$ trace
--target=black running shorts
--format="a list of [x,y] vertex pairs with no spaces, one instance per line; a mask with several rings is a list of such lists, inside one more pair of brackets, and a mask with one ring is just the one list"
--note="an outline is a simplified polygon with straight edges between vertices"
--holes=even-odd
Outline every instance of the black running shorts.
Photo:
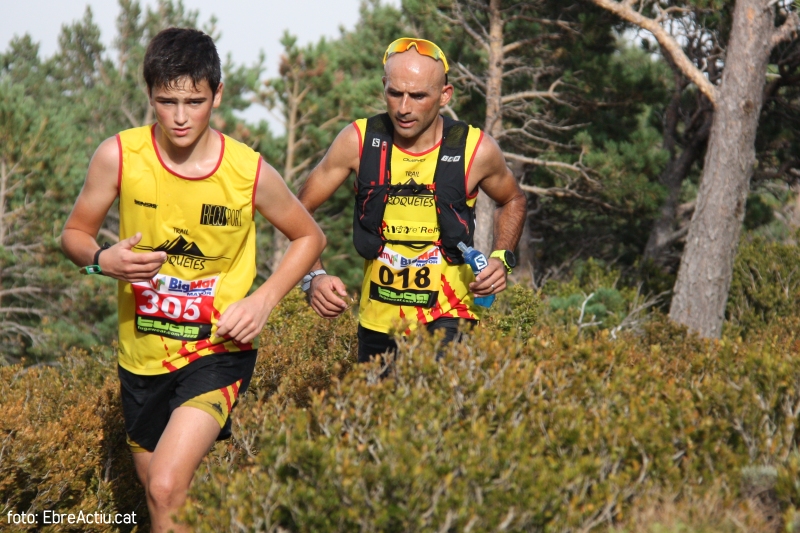
[[[398,348],[393,335],[372,330],[359,325],[357,330],[358,346],[358,363],[368,362],[377,356],[390,352],[394,352]],[[430,333],[440,330],[445,330],[445,336],[442,344],[448,344],[454,341],[460,342],[461,338],[458,331],[459,323],[464,322],[466,328],[471,329],[478,321],[446,317],[437,319],[425,326]],[[437,354],[437,360],[442,356],[441,352]]]
[[152,376],[133,374],[118,365],[118,374],[120,379],[122,405],[128,442],[133,452],[153,451],[166,427],[173,410],[181,406],[192,406],[207,412],[217,420],[221,429],[217,440],[228,439],[231,434],[231,421],[230,414],[239,396],[247,390],[253,373],[257,356],[257,350],[212,354],[200,358],[174,372]]

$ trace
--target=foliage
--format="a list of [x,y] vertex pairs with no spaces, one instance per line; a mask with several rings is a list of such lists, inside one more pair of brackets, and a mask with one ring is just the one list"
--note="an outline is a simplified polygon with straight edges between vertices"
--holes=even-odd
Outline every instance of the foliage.
[[266,531],[280,527],[295,531],[383,531],[486,530],[504,523],[509,530],[572,531],[622,520],[645,494],[683,494],[689,499],[713,490],[729,509],[735,505],[742,469],[752,464],[785,464],[797,435],[793,415],[785,409],[796,404],[800,372],[791,343],[773,342],[767,334],[750,344],[731,341],[709,345],[655,322],[642,337],[612,341],[607,334],[577,342],[567,331],[538,328],[528,340],[503,337],[486,329],[474,333],[468,342],[449,349],[444,365],[433,362],[437,341],[416,336],[403,343],[389,379],[379,380],[380,367],[361,367],[299,405],[262,399],[242,409],[239,434],[247,451],[235,456],[217,456],[208,480],[195,484],[186,517],[200,531]]
[[540,292],[536,292],[519,284],[514,284],[498,295],[495,302],[487,314],[481,317],[482,323],[507,335],[512,334],[522,338],[527,338],[530,334],[533,327],[538,324],[543,313],[543,305]]
[[796,316],[800,298],[800,277],[797,272],[800,261],[800,253],[796,245],[768,241],[762,237],[756,237],[741,243],[734,266],[734,273],[727,308],[727,320],[726,326],[728,333],[749,336],[754,334],[776,319]]
[[[234,439],[217,445],[195,480],[184,518],[198,531],[268,531],[280,527],[293,531],[379,531],[489,530],[504,522],[508,530],[559,531],[614,528],[618,531],[639,531],[646,515],[652,532],[713,531],[697,509],[708,509],[708,516],[732,516],[758,531],[767,521],[767,510],[752,489],[764,485],[774,501],[773,515],[789,521],[800,502],[797,486],[797,412],[800,371],[794,332],[800,323],[795,317],[779,320],[744,340],[703,341],[657,317],[637,336],[624,334],[613,341],[607,331],[578,339],[570,328],[530,324],[530,314],[492,320],[470,333],[464,343],[445,349],[444,362],[434,361],[440,340],[421,334],[405,340],[386,380],[378,366],[352,366],[355,359],[355,318],[348,314],[333,322],[318,318],[297,290],[276,309],[264,333],[254,381],[235,412]],[[105,355],[73,352],[59,368],[10,366],[0,369],[0,407],[6,415],[0,423],[5,440],[0,468],[0,497],[13,512],[95,510],[144,513],[143,494],[127,457],[113,364]],[[508,301],[528,302],[528,313],[537,307],[536,293],[516,288]],[[604,283],[597,268],[583,279]]]
[[[137,513],[139,524],[147,522],[147,508],[135,477],[126,442],[115,369],[112,361],[99,355],[73,350],[63,358],[59,367],[41,366],[23,368],[19,365],[0,367],[0,401],[4,415],[0,423],[0,433],[4,436],[0,464],[0,496],[4,512],[24,513],[40,513],[45,510],[61,513]],[[64,524],[41,530],[101,532],[112,530],[108,525]],[[3,530],[14,531],[13,525],[5,524]]]
[[[87,163],[85,137],[72,124],[76,117],[70,108],[61,108],[51,101],[28,95],[22,86],[0,76],[0,340],[4,347],[0,361],[14,361],[25,355],[46,359],[65,352],[71,346],[91,346],[110,339],[115,327],[104,324],[104,319],[113,314],[113,302],[106,291],[95,292],[103,283],[86,279],[74,280],[73,269],[60,252],[57,241],[59,230],[80,187],[82,172]],[[54,186],[54,175],[60,186]]]

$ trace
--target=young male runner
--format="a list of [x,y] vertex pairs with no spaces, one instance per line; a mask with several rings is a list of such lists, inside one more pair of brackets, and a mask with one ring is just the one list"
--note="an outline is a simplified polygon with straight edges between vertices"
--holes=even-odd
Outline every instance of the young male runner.
[[[439,114],[452,98],[453,86],[447,83],[448,64],[443,52],[433,42],[405,37],[391,43],[384,54],[385,75],[383,81],[387,113],[356,121],[342,130],[319,165],[312,172],[297,197],[312,214],[354,172],[358,174],[353,231],[354,246],[366,260],[359,311],[359,362],[397,347],[390,333],[400,324],[411,322],[409,329],[423,324],[430,330],[444,328],[447,342],[456,336],[459,319],[476,322],[480,314],[472,297],[498,293],[506,288],[506,276],[516,264],[512,251],[520,238],[527,204],[495,141],[477,129]],[[471,246],[474,229],[474,207],[479,188],[498,204],[494,222],[494,249],[488,266],[476,280],[457,247],[459,240]],[[308,292],[311,305],[320,316],[333,319],[346,309],[344,284],[336,277],[327,275],[318,261],[313,271],[304,278],[303,288]]]
[[[184,502],[194,472],[215,440],[230,437],[230,412],[238,397],[248,386],[257,356],[254,342],[276,304],[298,282],[324,248],[325,240],[318,226],[285,185],[279,174],[252,149],[208,127],[212,110],[220,105],[223,90],[219,58],[212,39],[198,30],[173,28],[161,32],[150,42],[144,60],[144,74],[157,124],[124,131],[102,143],[95,152],[82,190],[62,234],[62,250],[86,273],[101,273],[119,280],[119,373],[125,423],[137,473],[146,490],[153,532],[186,530],[171,518]],[[248,296],[255,274],[255,214],[257,210],[292,241],[281,264],[269,279]],[[99,249],[95,238],[110,206],[119,196],[120,242]]]

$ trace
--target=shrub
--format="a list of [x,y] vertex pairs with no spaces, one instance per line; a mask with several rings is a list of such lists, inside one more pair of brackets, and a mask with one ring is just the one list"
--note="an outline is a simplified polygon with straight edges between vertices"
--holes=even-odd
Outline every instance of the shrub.
[[[349,313],[334,322],[317,318],[296,290],[275,312],[263,334],[255,377],[234,416],[234,439],[216,446],[196,477],[183,517],[197,531],[559,531],[601,530],[640,531],[647,509],[664,509],[650,528],[651,532],[711,531],[714,520],[704,520],[700,501],[711,501],[718,516],[732,516],[756,532],[769,520],[756,494],[766,489],[782,522],[792,528],[800,507],[797,412],[800,401],[800,344],[795,335],[800,319],[785,317],[742,340],[702,341],[656,315],[639,336],[622,332],[615,341],[608,330],[580,338],[573,329],[533,324],[540,305],[536,294],[519,288],[510,291],[484,325],[469,333],[467,342],[446,348],[443,363],[434,361],[442,338],[421,333],[400,342],[400,351],[385,380],[378,365],[355,366],[355,318]],[[71,353],[60,367],[0,368],[0,455],[0,498],[6,511],[131,512],[146,520],[146,509],[124,441],[114,363],[100,354]],[[98,527],[90,531],[120,531],[115,526]],[[518,315],[500,313],[510,303]]]
[[449,348],[443,365],[433,361],[437,341],[421,334],[403,343],[389,379],[379,380],[379,367],[361,366],[322,392],[311,394],[311,403],[302,408],[273,398],[248,401],[238,421],[249,451],[230,460],[218,456],[207,478],[195,484],[185,518],[199,531],[438,531],[485,530],[542,531],[578,531],[622,521],[648,494],[716,495],[723,506],[735,507],[743,470],[753,465],[784,463],[796,441],[795,419],[787,409],[800,401],[800,366],[791,343],[777,342],[766,336],[748,344],[728,341],[708,344],[678,330],[653,323],[643,338],[627,336],[615,342],[605,333],[582,341],[563,329],[537,328],[535,336],[524,340],[481,329],[472,333],[469,342]]
[[789,317],[796,314],[800,301],[800,251],[796,245],[768,241],[760,236],[740,244],[734,266],[733,276],[727,306],[727,315],[726,332],[730,335],[740,335],[747,336],[762,329],[776,318]]
[[661,302],[660,298],[641,294],[640,288],[627,287],[620,283],[620,271],[608,267],[602,262],[591,258],[585,262],[578,263],[574,270],[572,279],[566,283],[560,283],[554,280],[547,280],[542,291],[547,303],[547,313],[542,317],[545,322],[555,325],[577,326],[579,332],[585,330],[593,333],[605,329],[627,329],[640,325],[642,313]]
[[[24,368],[19,365],[0,367],[0,439],[0,499],[3,503],[3,530],[14,531],[16,526],[5,524],[7,513],[40,513],[45,510],[61,513],[123,513],[136,512],[140,524],[147,521],[147,510],[143,493],[136,480],[125,436],[114,365],[83,352],[73,351],[63,359],[59,368],[45,366]],[[123,526],[119,529],[106,525],[78,524],[45,527],[43,531],[71,531],[80,532],[131,531],[133,526]]]
[[491,329],[498,330],[506,334],[513,334],[528,338],[533,327],[538,323],[541,316],[543,306],[540,294],[520,284],[510,285],[507,290],[499,294],[494,304],[483,319],[484,325]]

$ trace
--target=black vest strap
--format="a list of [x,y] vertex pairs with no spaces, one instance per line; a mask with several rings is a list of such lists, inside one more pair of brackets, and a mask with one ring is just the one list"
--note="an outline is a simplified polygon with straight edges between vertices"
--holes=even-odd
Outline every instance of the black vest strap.
[[[390,188],[395,189],[409,187],[391,186],[391,155],[394,128],[387,113],[368,118],[364,139],[359,172],[356,182],[356,200],[353,225],[353,239],[356,249],[363,258],[372,259],[378,257],[386,242],[382,234],[383,218]],[[470,128],[464,123],[443,116],[443,135],[433,179],[433,187],[422,187],[433,190],[440,230],[440,240],[438,244],[445,260],[452,264],[463,264],[463,258],[457,247],[459,240],[471,246],[474,232],[474,210],[466,205],[467,196],[464,167],[467,135]],[[430,244],[431,241],[424,242],[418,241],[411,242],[399,241],[411,245]]]

